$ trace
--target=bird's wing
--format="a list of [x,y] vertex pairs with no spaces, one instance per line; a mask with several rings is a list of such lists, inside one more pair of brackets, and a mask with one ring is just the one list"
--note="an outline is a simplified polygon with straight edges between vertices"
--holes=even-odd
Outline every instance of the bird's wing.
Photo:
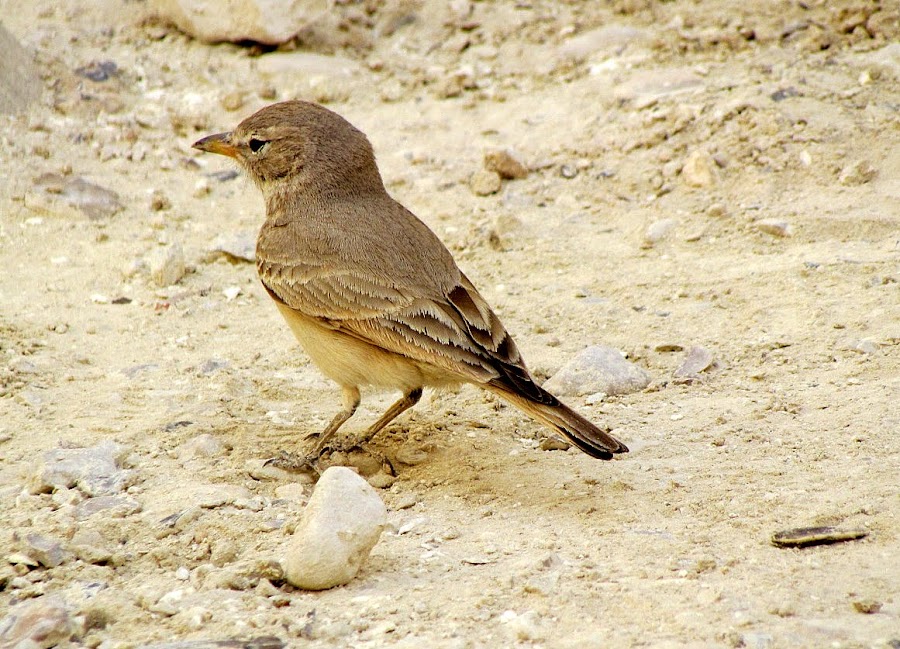
[[451,290],[431,295],[425,287],[398,287],[385,279],[344,269],[330,269],[324,266],[292,262],[259,260],[257,266],[262,282],[272,297],[306,316],[320,320],[324,325],[386,350],[442,369],[463,379],[514,391],[535,400],[541,400],[545,394],[533,382],[514,342],[492,310],[465,275],[459,272],[459,280]]

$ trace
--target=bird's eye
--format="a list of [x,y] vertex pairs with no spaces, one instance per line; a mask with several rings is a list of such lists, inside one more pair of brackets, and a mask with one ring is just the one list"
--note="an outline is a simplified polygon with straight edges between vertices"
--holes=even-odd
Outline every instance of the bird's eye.
[[256,138],[251,138],[248,143],[250,148],[253,153],[258,153],[267,143],[267,141]]

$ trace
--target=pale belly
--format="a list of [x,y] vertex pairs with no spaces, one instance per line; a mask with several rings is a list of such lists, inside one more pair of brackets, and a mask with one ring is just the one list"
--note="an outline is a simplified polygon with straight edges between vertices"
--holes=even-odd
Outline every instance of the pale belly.
[[425,386],[442,387],[461,383],[462,379],[436,368],[419,363],[322,326],[313,319],[304,317],[288,307],[275,302],[297,340],[313,362],[326,376],[341,385],[350,387],[369,386],[407,391]]

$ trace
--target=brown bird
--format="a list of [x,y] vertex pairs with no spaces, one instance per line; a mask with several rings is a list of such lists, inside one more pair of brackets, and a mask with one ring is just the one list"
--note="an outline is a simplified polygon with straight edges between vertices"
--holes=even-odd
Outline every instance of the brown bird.
[[629,449],[565,405],[534,382],[512,338],[469,279],[460,271],[447,248],[425,224],[386,192],[367,137],[338,114],[310,102],[289,101],[267,106],[240,123],[233,131],[207,136],[192,145],[198,149],[235,158],[262,191],[267,214],[257,239],[256,260],[259,277],[299,342],[314,363],[343,389],[343,408],[321,434],[315,452],[316,456],[326,448],[332,436],[354,413],[360,402],[360,385],[401,390],[402,396],[366,431],[364,442],[421,399],[423,388],[471,383],[497,394],[562,435],[590,456],[606,460]]

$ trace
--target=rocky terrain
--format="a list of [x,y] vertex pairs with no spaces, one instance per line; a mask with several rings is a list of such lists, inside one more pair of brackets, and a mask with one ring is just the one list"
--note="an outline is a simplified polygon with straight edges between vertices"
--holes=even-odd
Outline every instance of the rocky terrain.
[[[777,647],[900,648],[900,10],[895,2],[864,0],[733,3],[722,0],[570,2],[544,0],[339,2],[284,42],[215,43],[187,34],[162,0],[0,0],[5,59],[0,74],[0,467],[0,647],[281,647]],[[324,103],[369,134],[388,190],[436,231],[515,337],[535,376],[568,393],[567,402],[627,443],[631,452],[611,462],[596,461],[547,437],[547,430],[476,388],[429,395],[374,440],[398,471],[393,477],[363,458],[333,458],[359,466],[387,505],[387,527],[355,580],[327,591],[302,591],[285,581],[283,557],[313,489],[312,478],[262,466],[279,451],[299,451],[339,408],[339,392],[308,363],[254,275],[252,243],[264,209],[257,191],[227,160],[190,149],[198,137],[225,130],[267,103],[297,97]],[[366,394],[346,432],[361,431],[396,395]],[[809,526],[836,543],[778,548],[772,535]],[[253,38],[283,40],[271,24]]]

